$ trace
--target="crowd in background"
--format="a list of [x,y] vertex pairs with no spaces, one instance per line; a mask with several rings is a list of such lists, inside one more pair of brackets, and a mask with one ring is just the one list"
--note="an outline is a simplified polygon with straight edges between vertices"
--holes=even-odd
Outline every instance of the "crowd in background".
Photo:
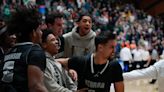
[[[117,38],[116,53],[117,57],[121,57],[120,52],[124,47],[128,47],[131,51],[132,52],[130,52],[132,56],[128,61],[130,60],[131,62],[135,61],[133,57],[135,56],[135,51],[132,51],[133,50],[137,48],[142,52],[146,50],[147,51],[149,51],[149,55],[153,57],[154,56],[154,60],[158,60],[160,55],[162,55],[164,46],[164,31],[163,26],[164,24],[160,17],[154,17],[148,14],[141,10],[136,9],[133,5],[134,4],[129,4],[121,2],[122,1],[108,0],[56,0],[6,0],[2,0],[1,2],[0,13],[1,21],[2,19],[6,21],[9,19],[12,12],[16,11],[16,8],[19,7],[31,6],[36,5],[42,14],[43,16],[43,23],[45,18],[44,16],[53,12],[56,12],[61,14],[64,15],[64,23],[63,30],[64,28],[64,33],[66,33],[70,32],[75,25],[78,17],[83,14],[90,14],[93,19],[93,23],[92,27],[93,31],[97,32],[106,31],[112,31],[116,33],[117,34]],[[148,59],[144,60],[141,58],[141,59],[136,61],[148,61]],[[138,55],[136,58],[139,57],[143,56],[143,54],[140,54],[141,56]],[[157,57],[155,57],[154,54],[157,54]],[[127,61],[125,60],[121,58],[122,61]]]
[[[67,57],[71,57],[77,55],[85,55],[93,53],[97,51],[101,52],[101,55],[96,55],[94,54],[90,57],[96,57],[103,56],[105,52],[110,54],[110,59],[112,55],[114,48],[115,55],[115,59],[118,60],[121,65],[124,72],[128,72],[132,70],[146,68],[153,64],[160,59],[164,59],[164,21],[158,16],[152,16],[148,14],[141,10],[136,9],[134,5],[129,3],[124,3],[120,0],[114,1],[116,0],[35,0],[0,0],[0,35],[4,34],[0,38],[5,40],[0,42],[0,46],[2,50],[0,54],[4,56],[9,49],[11,47],[15,44],[16,40],[16,36],[14,35],[21,36],[17,33],[4,35],[8,26],[8,20],[10,20],[12,13],[15,13],[18,9],[22,7],[37,8],[41,14],[39,22],[40,22],[38,29],[44,29],[48,28],[51,32],[43,32],[44,39],[42,39],[44,44],[43,49],[47,51],[45,55],[50,57],[50,61],[56,61],[53,56],[49,55],[51,53],[51,49],[54,49],[52,44],[48,44],[48,39],[55,42],[56,52],[52,54],[57,58],[61,56]],[[109,46],[110,46],[109,51],[103,50],[103,53],[98,46],[96,48],[94,45],[95,38],[101,33],[109,31],[116,35],[116,43],[115,45],[110,43]],[[62,81],[63,79],[56,75],[54,78],[58,77],[57,81]],[[47,75],[47,80],[46,79],[47,84],[51,84],[50,82],[54,79],[47,81],[49,76]],[[56,71],[60,74],[59,70],[51,70],[53,76],[54,71]],[[116,81],[112,82],[117,85],[116,90],[119,88]],[[120,74],[120,81],[123,82],[122,76]],[[9,31],[13,30],[10,22],[9,30],[10,26],[11,28]],[[47,66],[48,69],[52,67],[50,62],[50,66]],[[97,75],[96,73],[97,78],[100,76],[98,71]],[[113,40],[113,43],[115,42],[114,38],[110,38]],[[61,66],[59,67],[62,69],[61,65],[58,63],[56,64]],[[56,40],[51,40],[50,37],[51,37]],[[37,39],[31,39],[35,41]],[[56,45],[60,45],[60,48]],[[47,74],[50,73],[47,70]],[[77,90],[74,88],[71,90]],[[22,31],[21,29],[17,31]],[[7,40],[11,38],[12,40]],[[117,68],[119,71],[119,67],[117,67]],[[123,88],[123,85],[120,87]],[[3,26],[7,25],[7,27]],[[122,74],[122,72],[118,73]],[[87,82],[90,83],[90,81]]]

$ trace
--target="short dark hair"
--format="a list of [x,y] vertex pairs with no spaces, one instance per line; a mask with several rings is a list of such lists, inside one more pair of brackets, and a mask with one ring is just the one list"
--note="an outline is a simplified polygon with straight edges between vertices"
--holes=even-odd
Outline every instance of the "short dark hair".
[[102,31],[100,34],[95,37],[95,43],[96,51],[99,44],[105,44],[110,40],[115,40],[116,39],[116,35],[113,33],[109,31]]
[[63,18],[64,16],[60,13],[51,13],[47,15],[45,20],[46,24],[53,24],[55,20],[55,19],[59,18]]
[[34,8],[30,8],[22,7],[24,8],[17,9],[17,11],[13,13],[10,20],[9,19],[7,30],[11,32],[12,33],[16,34],[17,37],[17,41],[20,42],[24,42],[31,41],[30,35],[34,29],[35,31],[41,23],[41,15],[38,11],[38,10]]
[[42,39],[42,43],[47,42],[47,38],[49,34],[53,34],[52,30],[46,29],[44,31],[43,29]]
[[90,14],[79,14],[77,21],[78,22],[80,22],[82,20],[83,16],[89,16],[91,19],[92,21],[92,18]]

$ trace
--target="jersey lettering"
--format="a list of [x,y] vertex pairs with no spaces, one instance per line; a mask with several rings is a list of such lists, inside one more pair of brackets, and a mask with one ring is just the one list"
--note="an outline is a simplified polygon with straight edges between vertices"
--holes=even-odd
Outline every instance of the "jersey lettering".
[[4,61],[6,61],[12,59],[20,59],[20,56],[23,54],[21,53],[11,53],[13,54],[6,55],[4,59]]
[[14,73],[13,72],[15,60],[14,62],[13,59],[20,59],[20,58],[22,54],[23,53],[12,53],[10,54],[5,56],[4,61],[3,71],[3,75],[1,80],[4,82],[7,82],[8,83],[13,81],[13,77]]
[[89,80],[85,80],[85,84],[89,87],[92,88],[105,88],[105,83],[101,82],[94,82]]
[[14,65],[15,61],[9,61],[5,62],[3,69],[3,75],[2,80],[3,82],[7,82],[8,83],[13,81],[13,77],[14,73],[13,74]]

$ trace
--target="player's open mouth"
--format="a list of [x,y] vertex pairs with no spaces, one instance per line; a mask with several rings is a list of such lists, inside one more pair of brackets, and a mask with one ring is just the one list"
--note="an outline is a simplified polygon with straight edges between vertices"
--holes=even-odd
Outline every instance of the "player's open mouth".
[[85,30],[89,30],[88,26],[87,28],[86,26]]

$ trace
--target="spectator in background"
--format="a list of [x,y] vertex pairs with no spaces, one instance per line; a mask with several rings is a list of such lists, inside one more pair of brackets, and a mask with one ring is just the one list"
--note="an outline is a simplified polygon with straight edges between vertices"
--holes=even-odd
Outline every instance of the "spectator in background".
[[122,48],[120,52],[120,59],[123,61],[124,65],[124,70],[125,72],[130,71],[130,64],[132,61],[132,54],[129,48],[125,46],[125,47]]
[[151,61],[149,65],[149,66],[154,64],[159,58],[159,57],[156,46],[155,45],[152,49],[151,56]]
[[132,40],[130,46],[131,51],[132,50],[136,48],[136,44],[135,40]]
[[46,20],[45,21],[48,27],[48,29],[52,30],[54,35],[57,39],[61,36],[62,36],[63,32],[64,20],[63,15],[60,13],[51,13],[46,16]]
[[79,55],[77,56],[82,55],[86,55],[93,52],[95,50],[94,41],[96,34],[91,28],[92,28],[92,18],[88,15],[81,15],[78,20],[77,22],[77,26],[74,27],[71,32],[67,33],[63,35],[64,39],[64,55],[65,57],[69,57]]
[[142,64],[143,68],[148,67],[151,61],[151,57],[149,51],[145,48],[147,47],[142,47],[144,48],[140,48],[142,49],[141,54],[142,54],[142,58],[143,62],[142,60],[143,64],[143,66]]
[[[151,60],[148,66],[154,65],[158,60],[159,59],[159,55],[157,51],[157,46],[153,46],[155,47],[152,49],[151,58]],[[156,79],[152,79],[152,81],[150,81],[150,84],[154,84],[156,81]]]
[[142,64],[143,66],[142,62],[143,63],[142,61],[143,57],[142,59],[142,54],[140,46],[137,46],[136,49],[132,50],[133,60],[132,64],[132,68],[133,70],[138,69],[139,69],[143,68]]

